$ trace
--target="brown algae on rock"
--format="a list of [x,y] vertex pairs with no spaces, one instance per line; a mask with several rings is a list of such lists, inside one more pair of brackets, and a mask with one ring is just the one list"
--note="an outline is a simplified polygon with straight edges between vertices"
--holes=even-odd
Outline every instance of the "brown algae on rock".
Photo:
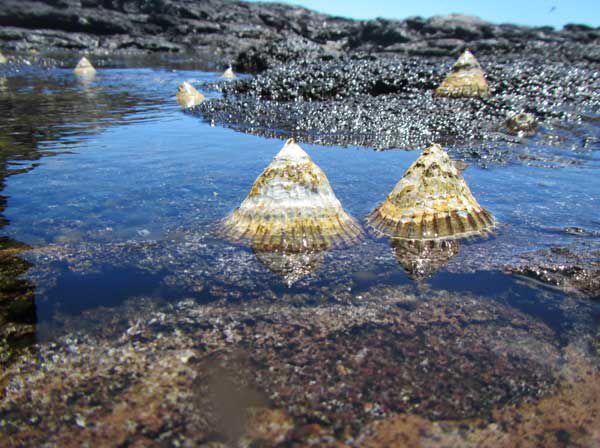
[[185,80],[178,88],[176,96],[177,100],[182,108],[186,109],[194,106],[201,103],[206,98],[200,92],[189,83]]
[[465,50],[454,65],[451,70],[441,84],[435,91],[434,96],[457,97],[487,97],[491,94],[483,71],[478,61],[469,50]]
[[77,64],[74,70],[74,74],[82,76],[95,76],[96,71],[91,63],[86,57],[82,57]]
[[290,138],[270,164],[256,180],[246,198],[238,208],[220,224],[219,234],[226,239],[237,242],[249,243],[255,251],[273,251],[296,252],[321,251],[334,246],[347,245],[352,243],[362,236],[362,230],[355,220],[346,213],[334,193],[323,171],[315,164],[304,150]]
[[439,144],[433,144],[424,150],[421,156],[411,165],[386,199],[368,216],[368,222],[377,232],[395,238],[422,240],[458,238],[486,233],[494,227],[494,220],[490,213],[481,207],[475,199],[461,174],[447,154]]

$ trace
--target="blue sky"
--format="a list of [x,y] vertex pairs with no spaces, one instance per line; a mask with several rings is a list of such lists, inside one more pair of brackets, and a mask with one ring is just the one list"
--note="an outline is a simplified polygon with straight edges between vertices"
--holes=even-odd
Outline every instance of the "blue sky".
[[377,17],[394,18],[400,19],[416,15],[427,17],[439,14],[460,13],[478,16],[486,20],[496,23],[510,23],[539,26],[548,25],[560,28],[567,23],[583,23],[597,27],[600,26],[600,0],[503,0],[499,1],[481,0],[448,1],[420,0],[414,1],[388,0],[279,0],[280,2],[304,6],[311,9],[330,14],[360,19],[368,19]]

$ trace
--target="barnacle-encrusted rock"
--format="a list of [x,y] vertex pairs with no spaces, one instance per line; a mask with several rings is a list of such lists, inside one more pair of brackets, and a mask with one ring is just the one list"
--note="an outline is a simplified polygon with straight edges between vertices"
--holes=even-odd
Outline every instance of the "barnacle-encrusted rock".
[[178,101],[182,108],[190,108],[204,101],[205,97],[199,92],[189,83],[185,80],[178,88],[176,96]]
[[478,61],[469,50],[465,50],[441,84],[435,91],[435,96],[458,97],[486,97],[490,95],[490,90],[482,69]]
[[231,65],[229,65],[229,66],[223,73],[223,78],[229,79],[233,79],[236,77],[235,73],[234,73]]
[[74,70],[74,73],[78,75],[87,76],[93,76],[96,72],[95,68],[94,68],[90,62],[86,57],[82,57],[76,66]]
[[390,242],[398,262],[403,268],[411,279],[416,280],[424,279],[432,275],[444,266],[455,256],[459,253],[460,246],[458,241],[453,239],[437,240],[409,240],[392,238]]
[[537,123],[535,117],[529,113],[522,112],[520,113],[516,113],[509,116],[506,122],[506,127],[509,133],[515,135],[519,135],[530,136],[535,134],[537,129]]
[[411,165],[386,199],[371,214],[368,218],[370,225],[379,232],[394,238],[417,239],[439,239],[456,238],[485,233],[494,227],[494,218],[477,203],[460,172],[440,145],[434,144],[424,150],[421,156]]
[[0,64],[2,64],[7,63],[7,59],[0,50]]
[[290,139],[254,183],[247,197],[235,211],[221,223],[220,234],[228,240],[247,242],[256,250],[267,251],[300,252],[316,251],[354,242],[362,235],[362,231],[357,223],[342,208],[322,170],[315,164],[303,149]]

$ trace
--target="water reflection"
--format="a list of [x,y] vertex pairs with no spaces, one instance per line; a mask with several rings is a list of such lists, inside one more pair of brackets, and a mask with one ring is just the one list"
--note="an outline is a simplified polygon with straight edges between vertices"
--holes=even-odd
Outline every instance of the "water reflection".
[[460,243],[456,240],[411,240],[391,238],[390,243],[395,255],[396,259],[412,280],[421,280],[429,277],[442,268],[454,257],[458,255],[460,248]]
[[293,252],[269,251],[257,248],[253,248],[253,252],[257,259],[274,274],[280,276],[283,280],[286,286],[290,287],[298,281],[314,272],[322,263],[327,251]]
[[[29,171],[38,165],[32,162],[43,156],[56,154],[65,148],[78,144],[83,136],[99,133],[113,124],[122,124],[126,117],[140,110],[140,106],[148,108],[157,107],[162,101],[123,91],[114,91],[114,86],[96,82],[93,76],[65,76],[47,72],[36,72],[26,73],[22,76],[0,76],[0,191],[4,190],[7,177]],[[15,347],[33,341],[35,333],[36,313],[34,284],[24,278],[31,265],[18,256],[23,252],[30,250],[30,246],[4,236],[0,242],[0,365],[10,361]],[[7,226],[10,222],[3,216],[7,201],[6,196],[0,196],[0,228]]]

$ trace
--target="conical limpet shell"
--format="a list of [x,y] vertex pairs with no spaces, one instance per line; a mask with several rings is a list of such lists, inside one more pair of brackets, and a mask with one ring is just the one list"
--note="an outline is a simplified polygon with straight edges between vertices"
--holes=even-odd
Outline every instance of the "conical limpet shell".
[[324,250],[330,247],[354,243],[363,233],[358,224],[342,208],[322,170],[315,164],[303,149],[290,139],[254,183],[247,197],[237,209],[222,222],[219,233],[225,238],[234,241],[247,242],[256,250],[266,251],[303,252]]
[[511,114],[506,121],[506,127],[509,133],[514,135],[518,135],[531,136],[535,134],[537,130],[537,123],[535,118],[532,114],[524,112]]
[[469,50],[465,50],[441,84],[435,91],[434,96],[459,97],[486,97],[490,95],[490,90],[482,69],[478,61]]
[[78,75],[88,76],[92,76],[97,72],[90,62],[86,57],[82,57],[76,66],[74,70],[74,73]]
[[199,92],[189,83],[186,81],[181,84],[178,88],[176,96],[178,101],[182,108],[190,108],[204,101],[205,97]]
[[391,238],[390,242],[398,262],[408,274],[409,278],[416,280],[424,279],[432,275],[444,266],[455,256],[459,253],[460,247],[458,240],[408,240]]
[[486,233],[494,227],[494,217],[477,203],[461,174],[441,146],[434,144],[424,150],[421,156],[411,165],[386,199],[368,217],[369,224],[377,231],[393,238],[416,239],[433,239],[456,238]]
[[223,78],[230,79],[234,79],[236,76],[233,70],[231,65],[229,65],[229,67],[222,73]]

